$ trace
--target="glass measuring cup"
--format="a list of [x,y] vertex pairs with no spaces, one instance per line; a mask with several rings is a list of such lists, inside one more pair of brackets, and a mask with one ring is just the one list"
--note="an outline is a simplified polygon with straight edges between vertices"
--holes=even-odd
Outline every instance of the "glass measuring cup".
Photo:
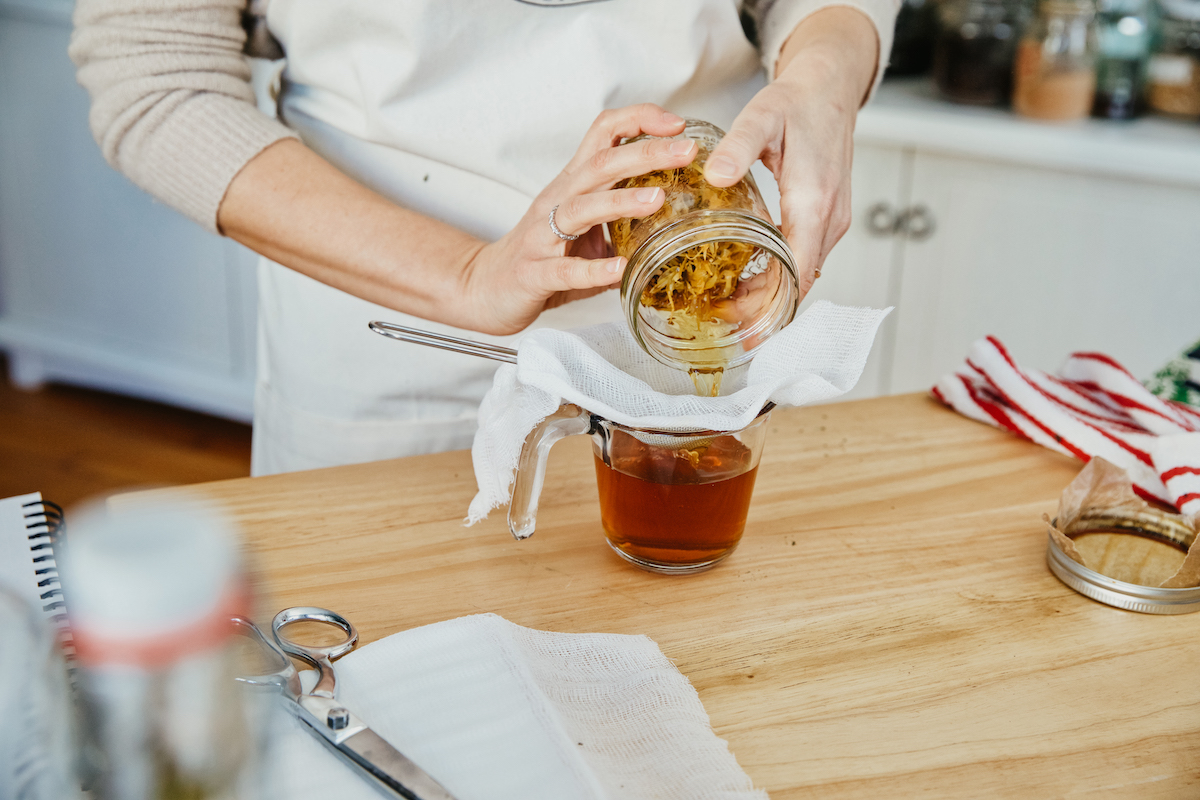
[[688,574],[708,570],[732,554],[742,536],[765,438],[766,426],[773,404],[768,404],[747,427],[731,432],[699,431],[674,432],[634,428],[615,423],[572,405],[564,405],[535,428],[526,439],[520,458],[508,517],[510,529],[518,539],[532,535],[548,456],[553,444],[569,435],[591,435],[603,526],[608,545],[622,558],[644,569],[665,574]]

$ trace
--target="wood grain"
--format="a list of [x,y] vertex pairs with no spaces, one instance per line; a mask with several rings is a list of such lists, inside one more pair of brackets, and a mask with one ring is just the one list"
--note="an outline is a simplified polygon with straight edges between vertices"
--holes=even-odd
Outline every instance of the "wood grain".
[[[44,497],[64,505],[134,487],[180,485],[249,475],[251,426],[164,405],[80,388],[52,385],[33,391],[18,390],[0,379],[0,498],[40,490]],[[0,357],[0,373],[4,372],[4,361]]]
[[648,634],[693,682],[719,733],[754,780],[777,800],[805,797],[1200,797],[1200,685],[1190,671],[1200,657],[1200,615],[1158,617],[1120,611],[1086,599],[1060,584],[1045,566],[1046,533],[1040,515],[1054,511],[1059,493],[1078,471],[1079,463],[957,416],[924,396],[914,395],[775,412],[745,538],[730,560],[707,574],[673,578],[638,571],[610,552],[602,539],[588,441],[580,436],[558,445],[552,457],[536,535],[523,543],[510,538],[501,512],[473,529],[460,524],[474,489],[469,453],[458,452],[280,476],[213,483],[186,490],[223,503],[242,525],[273,609],[288,604],[326,605],[351,616],[368,642],[404,628],[487,611],[532,628]]

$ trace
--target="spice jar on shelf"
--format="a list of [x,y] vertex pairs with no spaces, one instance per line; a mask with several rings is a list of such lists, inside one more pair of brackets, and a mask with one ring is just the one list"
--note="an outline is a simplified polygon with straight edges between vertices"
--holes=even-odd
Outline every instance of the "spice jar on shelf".
[[622,181],[617,187],[656,186],[665,190],[664,206],[648,217],[619,219],[608,225],[614,251],[628,260],[621,287],[621,302],[629,326],[639,344],[659,362],[691,373],[700,394],[717,395],[723,370],[746,363],[766,339],[786,326],[795,316],[800,300],[799,280],[794,257],[781,231],[775,226],[750,173],[732,187],[716,188],[703,178],[704,164],[725,133],[708,122],[689,120],[679,137],[696,140],[699,152],[691,164],[678,169],[658,171]]
[[1148,106],[1156,112],[1187,118],[1200,118],[1200,0],[1161,0],[1162,16],[1159,41],[1149,62],[1146,94]]
[[1010,92],[1014,47],[1025,17],[1020,0],[942,0],[938,8],[938,33],[934,51],[933,72],[936,85],[945,98],[955,102],[978,105],[1000,105],[1007,101]]
[[1152,13],[1150,0],[1097,0],[1097,37],[1098,43],[1097,82],[1092,111],[1093,116],[1110,119],[1130,119],[1142,111],[1145,74],[1151,46]]
[[1096,47],[1094,31],[1095,6],[1091,0],[1041,0],[1033,19],[1018,44],[1014,70],[1013,108],[1018,114],[1042,120],[1065,121],[1086,117],[1091,111],[1096,84]]
[[893,44],[885,76],[919,75],[928,72],[931,66],[938,25],[935,0],[903,0],[895,23]]

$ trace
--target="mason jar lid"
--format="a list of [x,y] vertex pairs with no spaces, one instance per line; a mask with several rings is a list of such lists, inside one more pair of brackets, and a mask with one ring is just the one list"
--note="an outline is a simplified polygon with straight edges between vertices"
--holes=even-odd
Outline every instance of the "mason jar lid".
[[[1092,599],[1120,609],[1158,615],[1191,613],[1200,610],[1200,587],[1184,588],[1164,588],[1141,585],[1111,578],[1083,565],[1066,555],[1052,536],[1048,536],[1047,563],[1051,571],[1067,586]],[[1115,510],[1092,515],[1081,520],[1065,533],[1075,536],[1090,532],[1119,533],[1126,530],[1130,535],[1148,536],[1183,550],[1190,546],[1195,533],[1163,515],[1154,514],[1151,520],[1146,513],[1131,513]]]

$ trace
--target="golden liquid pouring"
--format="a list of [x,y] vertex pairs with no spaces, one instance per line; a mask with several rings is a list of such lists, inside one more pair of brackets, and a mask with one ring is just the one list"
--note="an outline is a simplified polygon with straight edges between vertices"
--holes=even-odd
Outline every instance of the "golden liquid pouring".
[[697,395],[707,397],[718,397],[723,377],[723,368],[701,370],[697,369],[689,369],[689,375],[695,387]]

